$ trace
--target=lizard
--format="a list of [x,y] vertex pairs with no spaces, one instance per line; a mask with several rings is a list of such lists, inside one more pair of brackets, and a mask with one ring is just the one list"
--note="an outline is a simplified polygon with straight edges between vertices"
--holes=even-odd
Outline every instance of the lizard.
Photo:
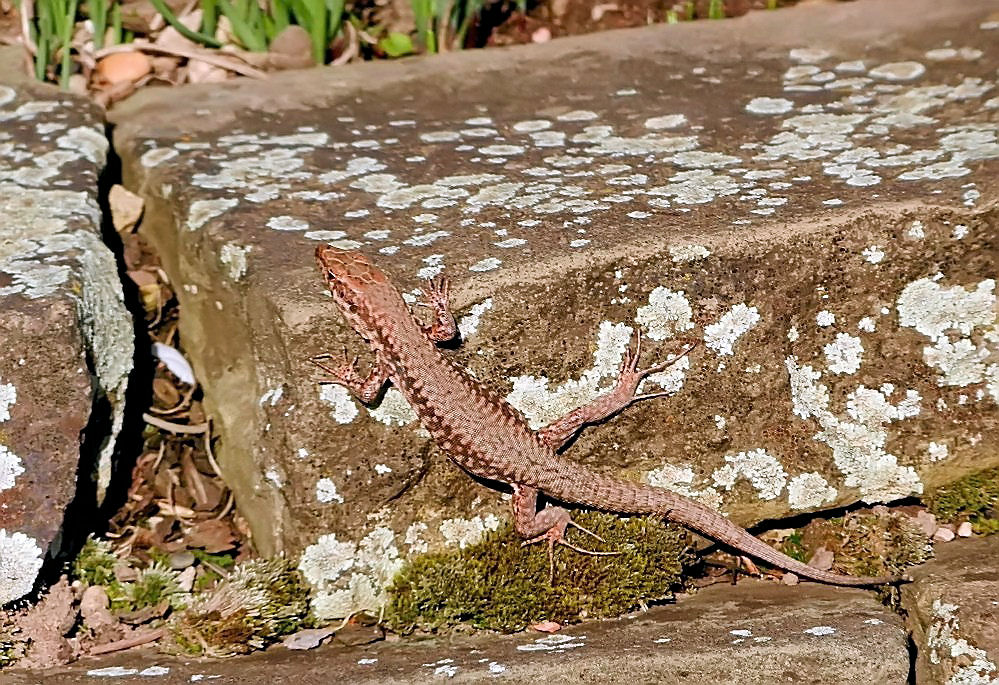
[[419,321],[387,276],[360,252],[319,244],[314,255],[333,300],[352,329],[366,340],[375,358],[370,372],[365,378],[357,370],[358,358],[349,359],[344,349],[342,365],[334,367],[324,362],[334,355],[321,353],[311,360],[330,376],[322,382],[342,385],[367,406],[375,401],[388,380],[401,392],[437,445],[460,467],[477,477],[511,485],[514,529],[529,544],[547,541],[551,571],[555,543],[584,553],[611,554],[615,552],[590,552],[571,543],[565,534],[569,525],[596,536],[574,522],[566,507],[551,505],[538,509],[538,494],[559,502],[618,514],[659,516],[786,571],[824,583],[857,586],[882,585],[905,581],[907,577],[853,577],[811,567],[774,549],[716,511],[668,489],[630,481],[599,473],[559,453],[585,425],[603,421],[638,401],[658,397],[666,393],[638,394],[641,382],[689,352],[692,345],[672,361],[640,369],[641,336],[637,326],[633,343],[626,351],[614,388],[535,432],[523,417],[498,392],[443,355],[436,344],[454,339],[459,332],[449,308],[449,283],[440,277],[426,281],[420,305],[433,310],[432,324]]

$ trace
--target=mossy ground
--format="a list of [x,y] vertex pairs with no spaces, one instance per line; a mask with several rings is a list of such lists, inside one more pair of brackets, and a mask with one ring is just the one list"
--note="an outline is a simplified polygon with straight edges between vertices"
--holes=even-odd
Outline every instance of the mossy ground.
[[680,585],[683,569],[692,560],[687,551],[687,534],[680,528],[646,517],[625,519],[609,514],[583,513],[575,517],[579,523],[607,540],[605,544],[572,528],[569,539],[578,546],[599,551],[618,551],[616,556],[588,556],[561,546],[556,547],[554,584],[550,583],[547,550],[543,543],[522,548],[520,539],[508,524],[475,545],[459,551],[425,555],[407,564],[398,574],[390,590],[391,600],[384,617],[391,628],[400,632],[449,629],[461,624],[507,632],[517,631],[545,619],[567,624],[589,618],[614,616],[656,601],[671,599],[673,590]]
[[981,534],[999,533],[999,467],[976,472],[936,489],[926,497],[927,506],[939,521],[946,523],[959,523],[966,520],[971,522],[975,532]]

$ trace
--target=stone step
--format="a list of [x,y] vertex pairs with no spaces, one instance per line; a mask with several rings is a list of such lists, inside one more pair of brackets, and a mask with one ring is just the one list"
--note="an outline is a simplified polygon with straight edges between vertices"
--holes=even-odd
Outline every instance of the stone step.
[[608,423],[586,430],[566,454],[600,472],[674,488],[724,511],[741,524],[850,503],[891,501],[998,462],[999,339],[996,326],[997,45],[993,2],[884,1],[805,6],[736,20],[647,27],[515,49],[285,74],[268,81],[144,91],[111,112],[126,185],[147,199],[143,232],[160,252],[182,306],[181,334],[222,440],[220,462],[262,554],[310,552],[310,573],[343,611],[371,599],[405,556],[425,549],[467,544],[509,512],[505,496],[447,464],[396,389],[366,408],[337,386],[318,386],[308,357],[343,347],[369,361],[372,356],[326,295],[311,255],[319,243],[365,251],[409,296],[432,274],[449,276],[465,343],[443,353],[504,396],[539,427],[609,387],[632,329],[643,329],[645,363],[667,358],[689,336],[705,344],[656,380],[672,397],[638,404]]
[[900,618],[863,591],[808,584],[791,587],[756,581],[742,581],[736,586],[720,584],[680,598],[675,606],[663,606],[617,619],[574,626],[549,636],[531,632],[503,636],[484,634],[382,642],[350,647],[335,643],[307,652],[292,652],[280,646],[245,658],[210,661],[188,660],[138,651],[85,659],[69,667],[41,675],[10,673],[9,685],[55,685],[89,683],[178,685],[198,681],[220,685],[277,682],[324,685],[332,681],[353,683],[474,682],[492,681],[518,683],[551,682],[646,683],[769,683],[780,682],[847,685],[856,683],[905,684],[909,673],[906,632]]
[[132,319],[124,304],[114,256],[102,241],[98,183],[108,148],[102,112],[88,100],[61,93],[55,88],[30,81],[20,71],[25,53],[20,48],[0,47],[0,288],[0,581],[0,606],[30,592],[43,561],[66,551],[63,547],[98,525],[91,516],[111,480],[117,435],[122,426],[126,385],[134,357]]

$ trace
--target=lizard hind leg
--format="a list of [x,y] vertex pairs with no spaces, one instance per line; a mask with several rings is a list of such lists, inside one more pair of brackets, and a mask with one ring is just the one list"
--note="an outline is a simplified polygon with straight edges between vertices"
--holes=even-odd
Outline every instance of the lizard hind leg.
[[610,556],[620,554],[616,551],[605,552],[584,549],[566,540],[566,530],[570,525],[603,542],[602,538],[592,531],[574,522],[569,511],[562,507],[552,506],[537,511],[537,489],[524,486],[515,486],[513,500],[515,530],[526,539],[520,546],[525,546],[547,541],[549,566],[549,582],[554,584],[554,545],[560,544],[580,553],[596,556]]

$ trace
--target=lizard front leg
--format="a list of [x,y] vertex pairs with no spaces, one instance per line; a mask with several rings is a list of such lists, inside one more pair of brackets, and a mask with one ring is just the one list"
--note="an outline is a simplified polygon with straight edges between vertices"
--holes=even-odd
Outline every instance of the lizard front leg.
[[454,317],[450,310],[450,285],[448,280],[442,277],[436,277],[426,281],[422,290],[424,299],[417,303],[418,306],[426,307],[432,310],[434,318],[430,325],[422,325],[423,330],[430,339],[436,342],[445,342],[451,340],[457,335],[458,331]]
[[370,374],[365,378],[358,373],[356,366],[358,358],[349,358],[344,348],[341,366],[333,367],[326,365],[323,360],[333,359],[333,355],[327,353],[314,356],[309,360],[328,374],[331,378],[318,381],[322,384],[337,384],[346,388],[360,401],[365,404],[369,404],[374,401],[389,378],[389,371],[381,361],[377,360]]
[[554,545],[557,543],[581,553],[595,555],[615,555],[619,552],[600,552],[583,549],[572,544],[565,537],[567,527],[571,525],[603,542],[601,537],[573,521],[569,511],[560,506],[550,506],[538,511],[537,506],[538,489],[518,484],[513,484],[512,506],[515,530],[520,535],[528,539],[523,542],[523,546],[547,541],[550,575],[550,582],[554,583]]
[[626,351],[619,373],[617,384],[612,390],[589,403],[572,411],[537,431],[537,437],[557,451],[576,434],[584,425],[601,421],[619,412],[638,401],[665,396],[666,392],[636,394],[639,386],[644,379],[650,375],[664,370],[684,357],[696,346],[696,342],[690,343],[683,352],[670,361],[661,363],[645,369],[639,369],[638,365],[641,348],[641,338],[640,329],[636,327],[634,335],[635,345]]

